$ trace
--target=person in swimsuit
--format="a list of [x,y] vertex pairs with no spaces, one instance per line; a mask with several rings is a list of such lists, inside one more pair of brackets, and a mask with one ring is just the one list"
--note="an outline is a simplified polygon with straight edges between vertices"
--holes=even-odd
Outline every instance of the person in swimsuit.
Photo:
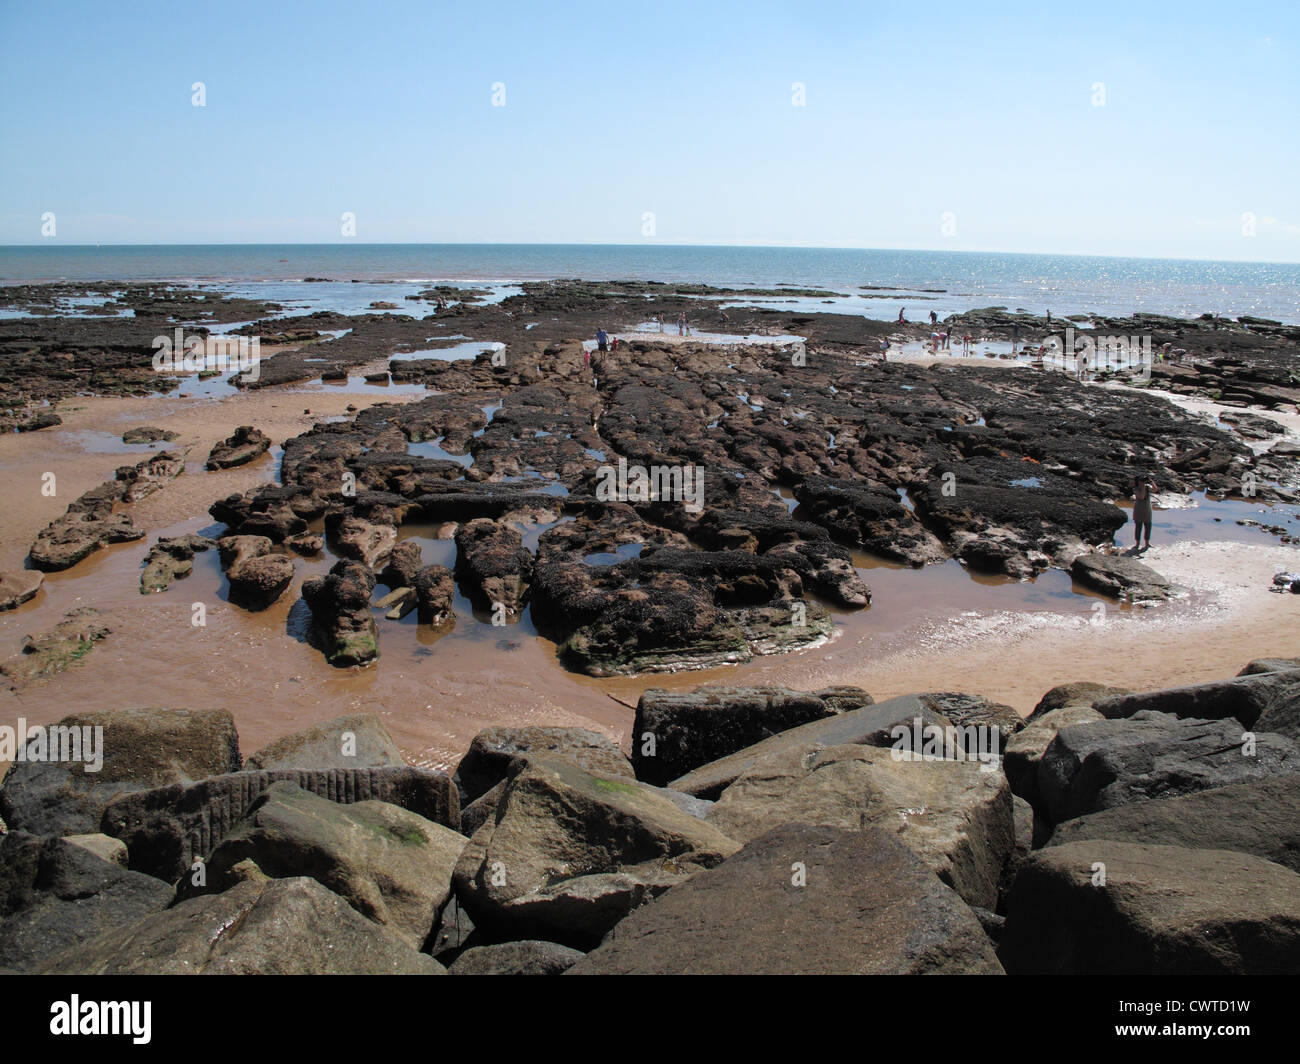
[[[1154,485],[1147,475],[1140,474],[1134,478],[1134,498],[1133,517],[1135,528],[1134,549],[1149,549],[1152,523],[1152,508],[1151,493]],[[1145,539],[1145,548],[1139,542]]]

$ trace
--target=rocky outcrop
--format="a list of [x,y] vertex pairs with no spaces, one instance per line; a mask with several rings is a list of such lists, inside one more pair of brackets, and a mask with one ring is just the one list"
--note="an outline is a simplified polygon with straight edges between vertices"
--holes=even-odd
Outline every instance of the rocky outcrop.
[[553,942],[525,940],[471,948],[464,951],[447,970],[449,975],[560,975],[584,956],[582,952]]
[[169,442],[178,439],[178,434],[173,431],[151,426],[138,426],[126,430],[121,437],[122,442],[128,444],[149,444],[162,441]]
[[451,570],[443,566],[434,565],[423,568],[415,576],[411,584],[416,594],[419,623],[437,627],[454,623],[455,581]]
[[230,437],[217,443],[210,452],[205,465],[208,470],[221,470],[247,464],[266,452],[270,446],[270,438],[252,426],[240,426]]
[[12,610],[34,598],[42,585],[44,577],[40,571],[24,569],[0,572],[0,612]]
[[996,974],[1002,970],[972,910],[886,828],[845,829],[788,823],[754,840],[716,868],[700,872],[624,920],[608,940],[569,969],[568,974]]
[[344,805],[313,794],[286,780],[272,785],[252,802],[244,818],[205,859],[200,885],[191,877],[182,877],[178,893],[181,898],[203,893],[218,893],[243,880],[238,865],[249,860],[269,878],[311,877],[350,903],[361,915],[397,933],[417,951],[422,948],[450,894],[452,871],[467,840],[458,833],[392,804],[369,800]]
[[1168,797],[1300,771],[1300,747],[1283,736],[1267,733],[1249,734],[1235,720],[1205,721],[1142,710],[1129,718],[1071,725],[1060,730],[1045,751],[1038,765],[1038,792],[1043,807],[1054,823],[1127,803]]
[[1244,853],[1090,838],[1037,851],[1022,866],[1008,900],[1008,914],[998,956],[1010,974],[1112,974],[1141,975],[1278,974],[1292,972],[1300,949],[1300,914],[1295,903],[1300,894],[1300,876],[1289,869]]
[[1134,558],[1100,553],[1089,553],[1077,557],[1070,566],[1071,575],[1082,584],[1117,598],[1140,604],[1157,602],[1185,596],[1187,591],[1167,580],[1153,569]]
[[261,611],[274,604],[293,581],[294,562],[287,554],[272,553],[272,542],[261,536],[238,535],[225,537],[216,542],[229,586],[230,601],[250,611]]
[[400,935],[361,916],[347,902],[311,878],[298,878],[243,882],[223,893],[189,899],[162,913],[100,936],[64,952],[40,968],[46,974],[175,975],[207,975],[444,974],[444,969],[432,958],[413,949]]
[[887,747],[895,741],[894,728],[903,727],[910,731],[918,720],[925,726],[947,727],[949,722],[934,712],[919,696],[909,695],[837,714],[784,731],[726,757],[720,758],[671,781],[670,788],[698,797],[712,799],[762,759],[777,754],[799,751],[813,745],[832,746],[854,744]]
[[717,864],[738,848],[737,844],[707,824],[679,810],[670,800],[629,779],[593,776],[567,763],[536,760],[508,782],[495,814],[478,829],[463,852],[455,873],[456,893],[477,927],[513,938],[541,938],[580,948],[591,948],[631,911],[701,868]]
[[528,726],[524,727],[494,727],[478,732],[458,766],[454,778],[466,803],[476,800],[501,783],[515,776],[533,761],[540,760],[564,762],[596,777],[633,780],[633,767],[616,743],[599,733],[586,729]]
[[63,950],[167,907],[171,897],[170,888],[156,879],[125,870],[69,840],[41,837],[17,830],[0,836],[0,968],[32,970]]
[[1072,725],[1092,723],[1106,719],[1088,704],[1068,704],[1033,717],[1027,727],[1011,739],[1004,752],[1003,766],[1013,793],[1029,802],[1032,806],[1038,806],[1042,800],[1038,790],[1039,765],[1046,751],[1061,730]]
[[312,612],[312,635],[330,664],[341,667],[365,664],[379,656],[377,629],[371,613],[370,604],[375,585],[374,575],[364,566],[357,562],[344,560],[334,565],[327,576],[311,578],[303,582],[302,595]]
[[146,554],[140,578],[140,590],[142,594],[155,593],[167,590],[173,580],[189,576],[193,569],[193,558],[196,552],[204,552],[217,546],[216,542],[204,536],[190,534],[176,537],[159,539]]
[[761,759],[724,790],[705,820],[729,837],[745,843],[778,825],[792,823],[827,825],[851,830],[877,824],[895,833],[970,905],[994,909],[1001,872],[1016,843],[1010,790],[1003,775],[970,761],[899,759],[895,751],[863,745],[795,748]]
[[356,713],[329,720],[277,740],[246,758],[244,766],[245,771],[265,771],[288,768],[317,771],[405,765],[405,761],[392,737],[376,715]]
[[405,766],[382,767],[312,771],[292,769],[232,773],[210,777],[193,784],[177,784],[123,795],[107,805],[101,818],[102,831],[127,843],[131,868],[173,883],[189,870],[194,860],[210,854],[254,806],[260,796],[275,783],[289,782],[312,794],[342,804],[373,801],[396,806],[455,831],[459,824],[459,796],[446,774]]
[[85,772],[86,764],[73,761],[19,761],[12,765],[0,788],[0,813],[11,829],[44,835],[66,835],[98,832],[105,807],[118,796],[171,784],[182,785],[238,769],[241,762],[234,720],[225,710],[195,710],[148,708],[77,714],[62,719],[56,728],[90,730],[92,742],[97,728],[102,728],[102,764],[97,772]]
[[528,598],[533,561],[532,554],[523,548],[520,533],[493,520],[481,519],[461,524],[455,535],[457,551],[456,574],[468,596],[479,604],[507,619],[519,617]]
[[1234,719],[1247,729],[1270,730],[1261,723],[1262,716],[1271,709],[1300,701],[1300,669],[1264,672],[1182,687],[1120,695],[1095,701],[1094,708],[1107,719],[1125,719],[1145,711],[1171,714],[1178,717],[1211,720]]
[[645,690],[638,701],[632,732],[632,758],[638,778],[660,786],[708,763],[750,747],[776,733],[848,710],[874,704],[871,696],[859,688],[841,687],[808,693],[777,687],[739,687],[717,686],[677,692],[654,688]]
[[1300,773],[1206,790],[1178,797],[1131,803],[1069,820],[1057,826],[1048,843],[1049,847],[1096,839],[1114,839],[1126,842],[1249,853],[1300,873]]

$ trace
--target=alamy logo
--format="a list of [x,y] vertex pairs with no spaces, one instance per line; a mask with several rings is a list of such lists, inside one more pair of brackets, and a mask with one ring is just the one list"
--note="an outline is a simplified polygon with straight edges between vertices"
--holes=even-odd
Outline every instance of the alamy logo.
[[81,1001],[79,995],[73,994],[69,1001],[56,1001],[51,1004],[50,1032],[54,1035],[130,1035],[134,1044],[141,1045],[148,1044],[151,1039],[151,1002],[118,1002]]
[[260,373],[260,337],[206,336],[192,335],[186,339],[183,328],[177,327],[173,337],[165,335],[156,336],[152,342],[154,353],[152,363],[154,371],[164,373],[239,372],[247,383],[256,381]]
[[917,716],[910,724],[897,724],[891,730],[891,757],[896,761],[932,760],[979,761],[981,773],[996,771],[1000,766],[1000,729],[986,725],[948,726],[926,724]]
[[689,513],[701,513],[704,502],[704,468],[695,465],[677,466],[629,466],[625,458],[620,457],[616,465],[602,465],[597,470],[596,498],[603,502],[618,502],[641,503],[655,501],[682,502]]
[[0,761],[20,762],[81,762],[85,773],[98,773],[103,765],[103,726],[77,726],[55,725],[43,727],[33,725],[29,728],[25,719],[20,717],[16,728],[0,724]]

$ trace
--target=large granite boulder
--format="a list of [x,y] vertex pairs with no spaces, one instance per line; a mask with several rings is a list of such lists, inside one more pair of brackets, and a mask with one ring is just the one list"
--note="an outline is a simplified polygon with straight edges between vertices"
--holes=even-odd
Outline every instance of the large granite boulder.
[[1069,706],[1085,706],[1090,708],[1095,701],[1113,696],[1129,694],[1131,689],[1118,687],[1086,681],[1081,681],[1058,685],[1046,692],[1025,720],[1026,727],[1030,726],[1046,714],[1055,710]]
[[170,784],[181,784],[240,769],[241,760],[234,720],[226,710],[142,709],[132,708],[68,716],[59,722],[57,728],[103,728],[102,767],[98,772],[85,772],[86,764],[74,762],[24,761],[13,763],[0,788],[0,814],[11,829],[46,835],[98,833],[104,809],[117,796]]
[[0,836],[0,968],[30,970],[61,951],[124,924],[128,924],[149,913],[163,911],[171,900],[171,889],[154,878],[128,871],[99,857],[87,849],[64,839],[34,836],[19,830]]
[[1234,718],[1244,727],[1271,730],[1260,723],[1261,716],[1276,704],[1300,705],[1300,670],[1264,672],[1182,687],[1134,693],[1098,700],[1093,707],[1107,719],[1128,718],[1139,712],[1148,711],[1172,714],[1178,717],[1211,720]]
[[244,768],[250,771],[293,768],[299,769],[322,770],[405,765],[404,760],[396,744],[379,718],[373,714],[355,713],[329,720],[276,740],[247,758]]
[[1038,767],[1045,752],[1061,729],[1072,725],[1096,722],[1105,719],[1087,703],[1071,703],[1030,718],[1029,726],[1012,738],[1004,751],[1003,766],[1013,793],[1036,806],[1041,800],[1038,791]]
[[455,831],[459,826],[459,794],[445,773],[404,766],[382,766],[370,768],[319,770],[280,769],[215,776],[190,785],[177,784],[122,796],[106,806],[102,820],[102,831],[127,843],[131,868],[174,883],[191,868],[194,860],[210,854],[250,811],[261,794],[277,782],[288,781],[316,795],[344,804],[366,801],[387,802]]
[[583,952],[552,942],[533,940],[524,940],[470,948],[461,953],[448,969],[450,975],[560,975],[584,956]]
[[581,948],[594,946],[627,913],[698,869],[718,864],[739,846],[712,826],[686,813],[655,790],[625,777],[596,777],[566,762],[535,760],[508,782],[495,814],[478,829],[463,852],[455,873],[456,894],[478,927],[504,938],[539,938]]
[[573,765],[595,776],[633,779],[632,765],[617,744],[606,736],[588,729],[540,726],[502,727],[486,728],[477,734],[458,766],[454,778],[460,788],[464,804],[469,804],[524,769],[531,761],[539,759],[562,762]]
[[1013,707],[993,701],[983,696],[952,692],[922,693],[919,698],[936,714],[960,729],[987,728],[996,742],[996,748],[999,753],[1004,750],[1008,741],[1025,727],[1025,721]]
[[934,712],[921,696],[905,695],[877,704],[843,712],[784,731],[753,745],[697,768],[670,782],[672,789],[703,798],[714,798],[757,762],[775,753],[802,750],[811,745],[836,746],[848,744],[859,744],[886,747],[895,743],[894,728],[901,726],[911,729],[919,719],[922,727],[935,726],[946,728],[951,725],[945,718]]
[[1054,823],[1127,803],[1167,797],[1300,771],[1300,746],[1281,735],[1244,733],[1237,720],[1201,721],[1142,710],[1130,718],[1071,725],[1058,732],[1039,761],[1038,790],[1043,809]]
[[224,893],[197,897],[63,952],[39,970],[46,974],[185,975],[444,974],[445,969],[430,957],[413,949],[400,935],[361,916],[346,901],[313,879],[303,877],[242,882]]
[[848,831],[835,827],[786,824],[755,839],[717,868],[700,872],[620,923],[605,943],[570,968],[567,974],[994,974],[1002,972],[990,944],[972,910],[885,827]]
[[1294,974],[1300,951],[1300,876],[1286,867],[1240,852],[1158,845],[1103,839],[1086,839],[1037,851],[1022,865],[1007,903],[1007,918],[998,955],[1010,974],[1123,974],[1127,975]]
[[759,687],[707,686],[687,692],[650,688],[643,692],[638,702],[632,736],[632,759],[638,778],[660,786],[701,766],[751,746],[779,732],[849,710],[874,704],[870,695],[858,688],[839,687],[811,693],[771,686]]
[[1057,826],[1047,845],[1054,846],[1095,839],[1113,839],[1131,842],[1249,853],[1300,872],[1300,773],[1227,786],[1171,798],[1136,802],[1071,819]]
[[244,819],[221,842],[206,860],[202,885],[195,885],[191,877],[181,878],[179,897],[224,891],[243,879],[240,863],[251,860],[264,875],[273,878],[312,877],[350,903],[362,915],[395,931],[417,950],[422,948],[449,896],[454,866],[467,840],[458,833],[386,802],[363,801],[345,805],[314,795],[287,781],[273,783],[251,806]]
[[991,909],[996,905],[999,879],[1016,843],[1011,793],[1003,774],[967,760],[898,759],[895,751],[861,744],[820,748],[815,746],[775,753],[759,761],[728,787],[707,814],[706,821],[728,836],[744,843],[784,823],[818,824],[853,829],[873,824],[889,828],[969,904]]

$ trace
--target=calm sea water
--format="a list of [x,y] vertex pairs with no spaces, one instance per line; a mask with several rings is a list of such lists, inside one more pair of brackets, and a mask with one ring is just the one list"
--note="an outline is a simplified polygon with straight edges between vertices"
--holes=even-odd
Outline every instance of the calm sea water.
[[318,286],[300,284],[306,276],[394,283],[393,296],[430,281],[505,281],[560,278],[656,280],[770,288],[782,285],[825,288],[845,296],[827,304],[815,299],[798,299],[799,309],[848,311],[889,321],[906,305],[909,319],[995,305],[1041,313],[1127,315],[1138,311],[1185,316],[1214,312],[1233,317],[1246,314],[1300,324],[1300,264],[1280,264],[955,252],[836,249],[639,245],[337,245],[0,246],[0,283],[44,281],[168,281],[207,282],[271,298],[309,298],[315,308],[351,309],[354,299],[332,299]]

